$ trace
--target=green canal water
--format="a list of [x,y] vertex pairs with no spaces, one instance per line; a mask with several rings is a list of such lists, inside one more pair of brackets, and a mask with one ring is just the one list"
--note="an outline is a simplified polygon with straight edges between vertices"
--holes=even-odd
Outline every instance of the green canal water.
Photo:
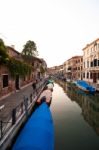
[[50,108],[52,113],[54,123],[55,131],[55,150],[99,150],[99,96],[98,94],[94,95],[88,95],[78,90],[74,87],[69,86],[65,83],[61,81],[60,83],[58,80],[58,82],[54,84],[53,96],[52,101]]

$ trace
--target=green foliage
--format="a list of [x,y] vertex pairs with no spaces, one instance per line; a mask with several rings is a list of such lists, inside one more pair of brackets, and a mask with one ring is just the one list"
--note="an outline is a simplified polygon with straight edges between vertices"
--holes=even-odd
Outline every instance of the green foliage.
[[4,44],[3,40],[1,38],[0,40],[0,65],[4,65],[7,66],[7,67],[9,70],[12,76],[16,76],[16,74],[20,74],[18,75],[23,76],[30,74],[32,70],[32,66],[28,65],[30,64],[24,63],[13,58],[10,58],[7,53],[7,48]]
[[1,38],[0,40],[0,64],[5,64],[6,62],[9,58],[9,57],[7,53],[7,49],[5,45],[4,44],[3,40]]
[[40,70],[41,74],[44,74],[45,72],[45,68],[44,70],[43,66],[40,66]]
[[37,46],[36,48],[36,43],[33,41],[29,40],[29,42],[28,40],[24,46],[22,53],[22,55],[33,56],[37,56],[38,55]]
[[7,62],[7,66],[12,76],[15,77],[17,73],[18,74],[21,76],[23,76],[31,74],[32,68],[33,67],[27,64],[17,60],[13,58],[9,58],[11,59]]
[[29,64],[32,64],[34,56],[33,58],[33,56],[23,55],[22,56],[23,60]]

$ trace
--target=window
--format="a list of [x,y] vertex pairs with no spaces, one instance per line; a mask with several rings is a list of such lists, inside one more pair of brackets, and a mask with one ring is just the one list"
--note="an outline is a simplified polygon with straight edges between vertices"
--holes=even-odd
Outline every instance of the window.
[[99,80],[99,73],[97,75]]
[[98,61],[98,67],[99,65],[99,59]]
[[81,62],[83,62],[83,58],[81,58]]
[[85,78],[85,73],[83,73],[83,78]]
[[90,73],[90,79],[92,79],[92,73]]
[[93,67],[93,62],[91,62],[90,66]]
[[87,69],[89,66],[89,61],[87,61]]
[[89,78],[89,73],[87,71],[87,78]]
[[94,59],[94,66],[97,66],[97,59]]
[[3,75],[3,88],[8,87],[8,75]]
[[80,70],[80,67],[78,67],[78,70]]
[[68,70],[71,70],[71,67],[68,67]]
[[84,63],[84,69],[85,67],[85,61]]
[[34,62],[32,62],[32,66],[34,66]]

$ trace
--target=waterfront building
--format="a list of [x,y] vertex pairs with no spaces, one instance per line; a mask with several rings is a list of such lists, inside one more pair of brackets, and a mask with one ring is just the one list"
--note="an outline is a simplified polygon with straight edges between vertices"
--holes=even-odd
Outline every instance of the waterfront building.
[[97,88],[99,89],[99,38],[95,40],[89,44],[86,45],[83,49],[83,80],[84,80],[93,85]]
[[10,46],[7,46],[7,51],[8,55],[12,58],[15,58],[17,60],[22,61],[21,53],[16,50],[15,49],[14,45]]
[[63,65],[58,65],[60,66],[56,66],[48,68],[47,71],[49,75],[54,75],[58,76],[62,74],[63,72]]
[[[18,73],[15,78],[12,77],[10,72],[7,66],[2,64],[1,66],[0,64],[0,99],[4,96],[8,95],[9,94],[17,89],[19,89],[19,85],[20,86],[19,84],[20,83],[19,79],[20,81]],[[22,61],[20,60],[22,60],[21,55],[21,54],[12,47],[10,46],[6,46],[7,48],[7,52],[10,58],[14,58],[14,59]]]
[[69,73],[70,71],[68,69],[69,61],[67,59],[63,64],[63,72],[65,79],[69,79]]
[[84,57],[80,56],[75,56],[67,60],[64,64],[64,73],[67,80],[70,79],[71,80],[75,80],[82,79],[82,71],[83,59],[82,58]]
[[[6,96],[11,93],[16,91],[17,90],[18,90],[24,86],[32,82],[34,78],[38,80],[39,80],[45,77],[47,69],[47,65],[45,61],[44,60],[39,58],[33,57],[30,59],[27,59],[22,56],[21,53],[20,53],[14,49],[14,46],[6,46],[7,48],[7,52],[10,58],[10,59],[14,60],[13,59],[23,63],[26,64],[27,64],[31,65],[32,69],[32,72],[31,73],[26,75],[24,74],[23,76],[17,73],[16,73],[14,77],[12,76],[10,70],[9,72],[9,68],[5,65],[0,65],[0,99],[1,99],[5,96]],[[20,70],[20,67],[21,63],[20,63],[19,68]],[[16,70],[16,67],[13,68]],[[29,62],[27,61],[29,60]]]

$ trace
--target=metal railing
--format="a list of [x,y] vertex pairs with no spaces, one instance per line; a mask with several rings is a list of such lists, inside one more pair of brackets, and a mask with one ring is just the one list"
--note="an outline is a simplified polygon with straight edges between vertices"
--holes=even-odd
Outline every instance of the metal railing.
[[19,121],[17,120],[21,120],[19,119],[25,116],[28,117],[28,115],[30,108],[34,106],[35,102],[43,89],[46,84],[46,80],[43,81],[39,82],[37,85],[36,93],[32,94],[34,93],[30,93],[30,96],[29,97],[25,96],[24,95],[23,100],[19,105],[12,109],[11,114],[8,115],[10,116],[8,116],[6,121],[4,121],[0,120],[0,142],[3,138],[8,132],[16,123],[17,122]]

